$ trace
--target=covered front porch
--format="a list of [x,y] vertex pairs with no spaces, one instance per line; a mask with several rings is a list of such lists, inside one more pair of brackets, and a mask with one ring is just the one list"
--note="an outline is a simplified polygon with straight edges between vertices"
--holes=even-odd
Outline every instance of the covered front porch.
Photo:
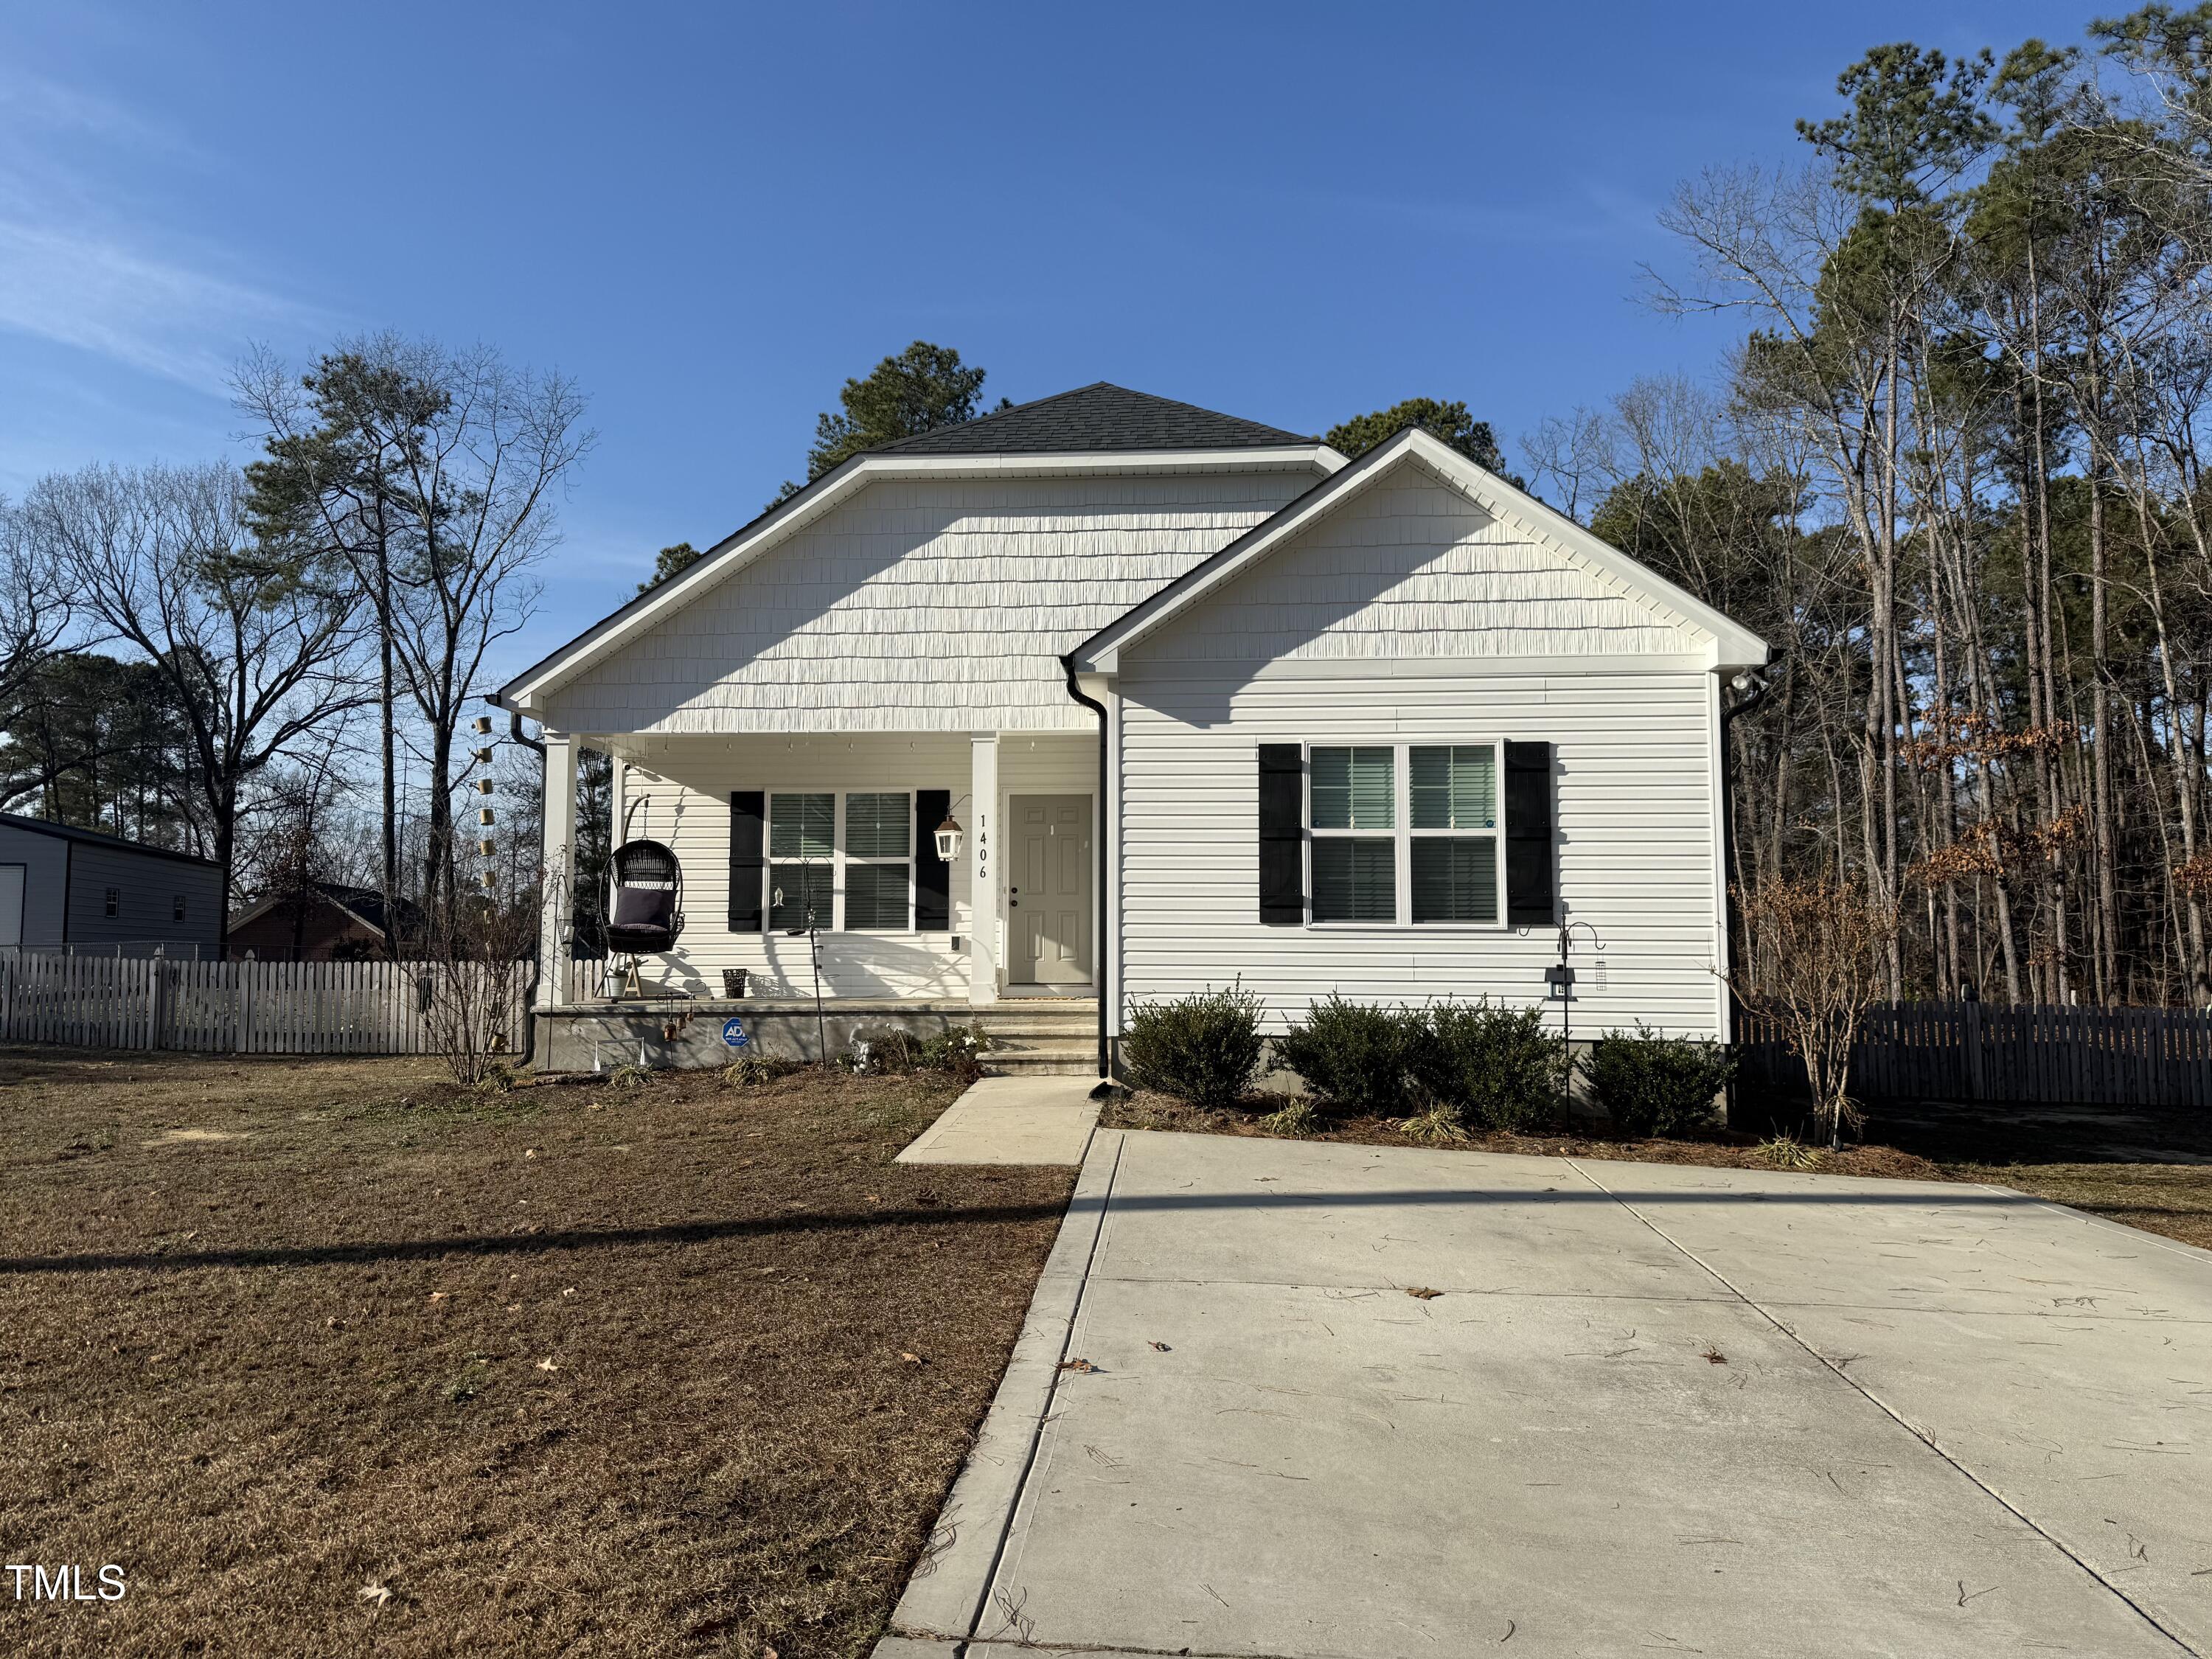
[[[536,1012],[560,1024],[554,1038],[605,1044],[652,1033],[701,1064],[691,1028],[732,1016],[790,1036],[787,1051],[809,1057],[823,1047],[827,1024],[892,1021],[917,1030],[963,1023],[1005,1002],[1094,1014],[1098,982],[1099,745],[1088,732],[756,733],[568,732],[546,730],[544,942]],[[655,841],[672,849],[682,872],[682,928],[672,949],[639,961],[640,997],[626,998],[611,964],[572,956],[578,908],[574,884],[580,754],[588,749],[612,757],[611,842]],[[938,830],[957,825],[953,856],[940,859]]]

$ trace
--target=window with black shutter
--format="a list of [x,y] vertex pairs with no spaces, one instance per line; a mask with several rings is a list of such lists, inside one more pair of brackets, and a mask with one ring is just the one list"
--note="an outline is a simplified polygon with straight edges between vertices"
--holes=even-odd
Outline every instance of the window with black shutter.
[[1270,926],[1302,926],[1306,916],[1304,882],[1304,760],[1302,745],[1296,744],[1264,744],[1258,745],[1258,881],[1260,921]]
[[764,924],[764,792],[742,791],[731,793],[731,839],[728,890],[728,927],[732,933],[761,933]]
[[921,932],[949,931],[951,921],[951,866],[937,854],[936,829],[951,816],[951,792],[947,790],[920,790],[915,796],[914,836],[915,848],[915,928]]
[[1510,742],[1504,744],[1507,920],[1513,926],[1551,926],[1557,921],[1553,744],[1540,742]]
[[[1492,927],[1524,924],[1540,903],[1548,921],[1551,899],[1551,745],[1480,741],[1447,744],[1395,743],[1261,746],[1262,921],[1301,919],[1320,926]],[[1305,893],[1271,914],[1267,896],[1290,885],[1287,874],[1269,886],[1269,852],[1293,782],[1300,786],[1297,814],[1303,856],[1295,879]],[[1287,763],[1293,755],[1304,760],[1304,777],[1292,780]]]

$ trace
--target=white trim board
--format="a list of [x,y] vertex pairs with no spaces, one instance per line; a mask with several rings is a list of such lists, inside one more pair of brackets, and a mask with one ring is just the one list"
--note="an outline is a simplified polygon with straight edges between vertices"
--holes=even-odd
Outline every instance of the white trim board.
[[1124,665],[1118,678],[1127,683],[1201,679],[1215,684],[1227,677],[1256,680],[1412,680],[1510,676],[1555,678],[1612,675],[1710,673],[1713,667],[1706,653],[1593,653],[1537,656],[1344,658],[1207,659],[1200,664],[1133,662]]
[[1768,644],[1745,628],[1541,502],[1466,459],[1421,428],[1412,427],[1331,476],[1266,520],[1084,641],[1068,658],[1078,672],[1117,672],[1120,653],[1207,598],[1314,524],[1402,465],[1416,464],[1485,510],[1553,546],[1604,585],[1652,611],[1667,622],[1706,635],[1711,644],[1700,665],[1717,669],[1764,665],[1770,654]]

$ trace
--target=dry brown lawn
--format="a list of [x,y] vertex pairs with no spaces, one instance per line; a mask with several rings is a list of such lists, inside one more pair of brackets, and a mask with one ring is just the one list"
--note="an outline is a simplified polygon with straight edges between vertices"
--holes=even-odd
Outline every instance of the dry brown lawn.
[[[1803,1168],[1840,1176],[1989,1182],[2004,1186],[2201,1247],[2212,1246],[2212,1126],[2185,1118],[2169,1123],[2136,1118],[2102,1126],[2088,1114],[2010,1118],[1998,1109],[1948,1109],[1923,1120],[1869,1122],[1864,1140],[1832,1152],[1820,1150]],[[1774,1168],[1755,1134],[1718,1132],[1700,1139],[1632,1138],[1584,1133],[1520,1133],[1476,1131],[1454,1146],[1485,1152],[1727,1167]],[[1206,1111],[1159,1095],[1141,1092],[1109,1106],[1100,1120],[1107,1127],[1265,1136],[1262,1117],[1279,1102],[1253,1103],[1250,1109]],[[1309,1139],[1403,1146],[1417,1145],[1391,1119],[1352,1116],[1327,1119]]]
[[915,1561],[1000,1374],[1069,1190],[1070,1171],[905,1169],[890,1161],[957,1092],[944,1080],[800,1075],[740,1091],[696,1073],[623,1092],[577,1085],[463,1095],[425,1062],[59,1058],[0,1048],[0,1549],[8,1562],[122,1565],[128,1594],[106,1607],[17,1601],[0,1574],[0,1652],[64,1655],[855,1655],[866,1652]]

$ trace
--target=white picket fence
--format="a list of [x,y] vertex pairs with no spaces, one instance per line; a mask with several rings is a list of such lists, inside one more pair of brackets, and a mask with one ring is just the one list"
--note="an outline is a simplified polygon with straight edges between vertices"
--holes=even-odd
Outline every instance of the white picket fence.
[[[438,1052],[422,1012],[448,969],[435,964],[379,962],[285,963],[167,961],[0,951],[0,1041],[139,1050],[158,1049],[270,1054],[420,1054]],[[508,1048],[519,1053],[524,1037],[526,971],[517,971],[507,1030]]]

